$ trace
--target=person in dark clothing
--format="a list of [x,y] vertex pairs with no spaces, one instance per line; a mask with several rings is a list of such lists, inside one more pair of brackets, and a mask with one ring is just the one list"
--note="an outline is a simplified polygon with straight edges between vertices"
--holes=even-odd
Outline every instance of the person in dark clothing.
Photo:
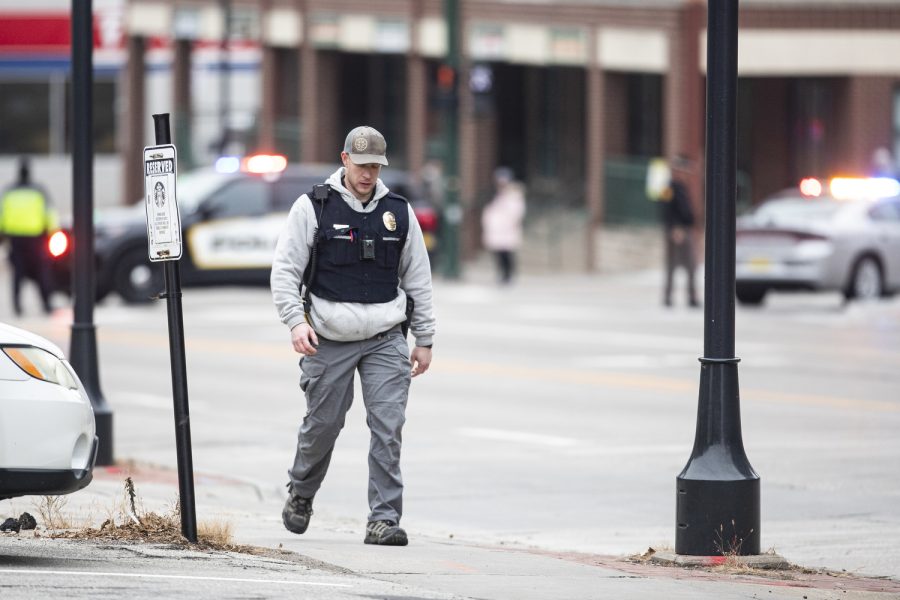
[[0,236],[10,239],[9,257],[13,270],[13,305],[16,316],[22,316],[21,295],[22,284],[28,277],[38,283],[45,314],[51,312],[50,296],[52,291],[50,256],[46,243],[49,235],[56,226],[56,217],[44,190],[31,182],[29,163],[24,157],[20,160],[18,181],[0,195]]
[[684,267],[687,273],[687,302],[692,307],[699,307],[695,286],[695,272],[696,268],[692,235],[692,229],[695,223],[694,213],[689,192],[683,180],[690,172],[691,164],[687,159],[679,158],[672,162],[672,175],[668,188],[661,196],[661,213],[665,236],[666,269],[663,302],[666,307],[672,306],[673,275],[677,267]]

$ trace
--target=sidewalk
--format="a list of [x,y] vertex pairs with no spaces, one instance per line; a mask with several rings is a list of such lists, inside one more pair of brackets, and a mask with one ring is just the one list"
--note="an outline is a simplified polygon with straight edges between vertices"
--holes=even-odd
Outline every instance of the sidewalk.
[[[325,506],[317,506],[309,532],[299,537],[283,529],[280,518],[284,496],[281,490],[260,488],[252,483],[200,473],[195,475],[198,523],[213,521],[233,525],[235,543],[272,549],[262,556],[204,551],[201,574],[219,571],[227,577],[244,577],[234,569],[251,569],[251,579],[230,579],[234,584],[260,577],[295,578],[336,587],[327,593],[319,588],[310,597],[349,597],[514,599],[523,600],[620,598],[711,599],[750,598],[845,599],[900,598],[900,582],[891,579],[863,578],[846,574],[804,573],[798,570],[769,573],[741,572],[741,568],[697,570],[658,566],[629,558],[554,552],[514,545],[484,545],[475,540],[424,538],[409,530],[411,542],[407,548],[381,548],[362,544],[364,523],[336,519]],[[177,473],[171,469],[134,466],[127,469],[98,467],[90,487],[69,497],[63,512],[77,525],[96,527],[124,502],[123,483],[128,473],[134,478],[140,511],[169,512],[178,496]],[[82,556],[115,552],[116,545],[106,541],[32,540],[23,532],[18,548],[58,556]],[[161,560],[197,557],[198,551],[141,543],[130,555]],[[27,510],[34,514],[33,498],[0,502],[1,513]],[[136,597],[150,597],[166,583],[149,578]],[[0,584],[4,579],[3,545],[12,534],[1,534],[0,539]],[[277,597],[285,591],[279,588],[266,593],[261,597]],[[28,570],[27,560],[16,565]],[[174,574],[147,577],[182,577]]]

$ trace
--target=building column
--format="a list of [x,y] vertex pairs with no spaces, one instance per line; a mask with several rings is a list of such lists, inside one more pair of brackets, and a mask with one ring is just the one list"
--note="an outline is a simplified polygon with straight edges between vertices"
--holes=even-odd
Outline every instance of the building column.
[[598,60],[599,34],[594,27],[590,34],[589,49],[589,59],[587,64],[586,107],[587,132],[585,153],[586,163],[585,167],[587,219],[586,252],[586,270],[591,273],[597,269],[597,228],[603,224],[605,169],[605,138],[604,117],[605,113],[604,98],[604,74]]
[[419,31],[422,13],[422,2],[413,2],[410,17],[410,50],[407,55],[407,78],[406,95],[407,99],[406,134],[407,169],[416,181],[420,183],[420,178],[425,159],[425,142],[427,111],[427,96],[428,84],[426,74],[426,64],[419,45]]
[[[481,156],[478,143],[480,124],[474,109],[474,99],[467,83],[469,79],[471,64],[464,55],[457,76],[457,86],[459,136],[458,155],[459,180],[457,184],[460,191],[459,200],[462,213],[462,220],[459,227],[459,243],[460,259],[464,261],[474,259],[477,255],[481,246],[480,237],[480,212],[477,201],[479,186],[479,167]],[[464,30],[465,18],[461,24],[461,37],[465,39]],[[448,185],[454,184],[448,181]]]
[[306,0],[299,0],[298,7],[302,17],[303,33],[299,51],[300,55],[299,65],[300,129],[300,159],[304,162],[316,162],[322,160],[317,151],[320,133],[318,108],[320,97],[318,74],[318,53],[311,38],[312,31],[310,2]]
[[705,133],[703,81],[699,66],[701,52],[705,52],[705,48],[700,48],[700,33],[705,27],[705,3],[701,0],[689,0],[680,10],[677,21],[678,25],[671,38],[670,59],[669,69],[664,81],[665,99],[664,149],[667,159],[682,156],[692,160],[694,165],[693,174],[687,183],[693,203],[698,224],[702,224],[704,211],[703,192],[704,137]]
[[542,97],[542,89],[543,77],[546,67],[528,66],[524,67],[525,73],[523,79],[524,85],[522,101],[524,108],[524,124],[526,131],[524,138],[526,147],[525,170],[528,175],[544,175],[541,166],[541,153],[544,149],[543,129],[547,126],[548,115],[543,114]]
[[840,111],[847,115],[842,143],[836,145],[845,149],[842,155],[832,157],[833,161],[847,168],[853,169],[861,175],[868,175],[873,167],[872,160],[875,150],[881,147],[887,148],[893,153],[893,98],[896,80],[890,77],[864,76],[856,76],[848,78],[845,111]]
[[265,44],[262,49],[262,61],[261,84],[262,90],[257,145],[257,150],[268,152],[274,152],[275,144],[276,99],[279,93],[278,79],[276,74],[277,54],[277,48]]
[[[260,86],[261,90],[261,103],[258,117],[256,146],[253,151],[275,152],[275,144],[276,99],[279,92],[277,73],[277,49],[271,45],[267,28],[263,26],[260,37],[261,50],[262,54],[261,61]],[[273,7],[272,0],[261,0],[259,5],[260,19],[262,23],[267,23],[269,14]]]
[[425,59],[419,55],[408,57],[407,62],[408,81],[407,86],[407,120],[406,127],[407,169],[417,180],[421,173],[425,160],[426,150],[425,146],[427,110],[427,83]]
[[143,37],[133,36],[127,39],[126,94],[127,102],[124,114],[124,141],[123,156],[124,182],[123,197],[125,202],[130,203],[143,197],[144,176],[143,171],[143,147],[146,146],[144,132],[147,126],[145,119],[145,60],[146,42]]
[[173,81],[174,132],[173,138],[178,148],[179,169],[188,170],[194,167],[192,140],[192,104],[191,100],[192,90],[192,55],[193,41],[188,39],[176,39],[174,44]]
[[315,157],[316,162],[333,163],[337,161],[348,131],[344,129],[341,123],[340,96],[342,89],[342,83],[340,70],[343,56],[336,51],[316,52],[316,67],[317,75],[315,79],[317,104],[316,120],[314,124],[314,128],[318,139],[314,139]]
[[447,185],[457,185],[459,190],[459,201],[462,212],[462,219],[459,225],[459,256],[461,262],[475,258],[480,248],[480,211],[477,206],[478,176],[478,132],[479,124],[475,114],[474,98],[469,85],[471,62],[466,52],[463,40],[467,39],[467,27],[470,8],[468,2],[461,2],[459,9],[459,30],[461,54],[459,67],[457,72],[458,128],[458,182],[447,181]]

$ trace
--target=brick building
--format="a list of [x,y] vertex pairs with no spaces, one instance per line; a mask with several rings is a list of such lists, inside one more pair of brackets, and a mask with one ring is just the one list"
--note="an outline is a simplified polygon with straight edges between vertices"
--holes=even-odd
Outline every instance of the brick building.
[[[335,162],[345,131],[363,121],[380,128],[389,140],[392,164],[419,174],[427,160],[442,158],[442,115],[436,92],[437,68],[447,48],[442,0],[123,0],[123,58],[118,78],[116,136],[122,155],[125,198],[140,197],[140,148],[152,139],[151,113],[171,112],[176,123],[175,136],[185,160],[206,164],[223,151],[277,150],[298,161]],[[460,157],[464,247],[470,252],[477,247],[477,215],[490,190],[490,175],[495,165],[510,165],[528,186],[530,214],[565,211],[591,224],[652,221],[654,207],[643,198],[643,173],[649,157],[683,155],[702,160],[703,150],[706,3],[701,0],[461,0]],[[742,0],[739,43],[738,177],[741,201],[755,201],[806,176],[866,172],[875,148],[900,149],[900,3],[893,0]],[[691,186],[700,208],[702,168]],[[4,69],[0,34],[0,85]]]

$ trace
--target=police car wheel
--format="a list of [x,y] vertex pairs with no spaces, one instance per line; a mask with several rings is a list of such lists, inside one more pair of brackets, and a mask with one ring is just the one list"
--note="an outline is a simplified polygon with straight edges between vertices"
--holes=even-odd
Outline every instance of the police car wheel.
[[870,301],[880,298],[884,293],[884,285],[881,265],[873,256],[864,256],[856,262],[850,278],[850,283],[845,292],[845,296],[848,300],[852,299],[864,301]]
[[123,254],[114,270],[113,285],[116,292],[128,303],[142,303],[150,301],[161,292],[164,285],[163,276],[160,266],[151,264],[144,249],[134,249]]

